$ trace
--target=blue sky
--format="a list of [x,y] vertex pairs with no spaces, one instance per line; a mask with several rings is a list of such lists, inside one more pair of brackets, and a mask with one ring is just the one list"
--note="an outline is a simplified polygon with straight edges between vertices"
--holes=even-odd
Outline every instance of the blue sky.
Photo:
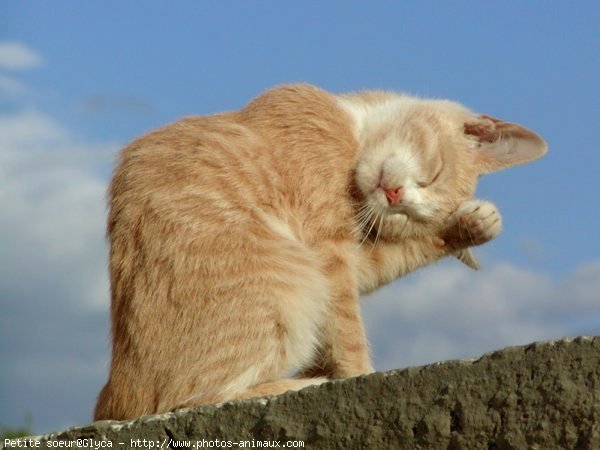
[[104,195],[116,151],[136,136],[185,115],[206,114],[240,107],[267,87],[287,82],[306,81],[335,92],[368,88],[382,88],[459,101],[478,111],[523,124],[540,133],[549,143],[549,154],[539,162],[483,177],[477,196],[494,201],[504,215],[505,232],[496,241],[476,250],[484,268],[477,274],[449,261],[392,284],[365,302],[364,313],[378,370],[475,355],[498,347],[575,334],[600,334],[600,209],[598,205],[600,161],[597,133],[600,116],[600,7],[597,2],[368,2],[179,2],[175,3],[119,1],[87,2],[56,0],[52,2],[3,2],[0,8],[0,300],[0,355],[5,363],[0,378],[0,424],[19,426],[27,412],[32,413],[34,430],[38,432],[89,422],[95,395],[105,380],[108,357],[107,293]]

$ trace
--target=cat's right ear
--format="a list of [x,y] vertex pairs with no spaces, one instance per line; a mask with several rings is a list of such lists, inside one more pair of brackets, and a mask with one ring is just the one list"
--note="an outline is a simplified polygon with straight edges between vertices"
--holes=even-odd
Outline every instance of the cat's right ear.
[[526,163],[542,157],[547,151],[547,145],[543,138],[534,132],[520,125],[499,120],[486,115],[482,115],[473,121],[468,122],[464,124],[464,133],[474,139],[477,164],[481,167],[481,173],[488,173],[498,171],[512,166]]

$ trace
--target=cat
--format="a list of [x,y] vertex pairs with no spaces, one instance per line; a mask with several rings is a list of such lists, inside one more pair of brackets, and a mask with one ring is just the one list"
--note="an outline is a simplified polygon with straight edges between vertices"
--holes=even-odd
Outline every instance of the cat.
[[110,249],[112,360],[108,382],[99,394],[94,419],[124,419],[203,404],[283,393],[334,379],[373,372],[358,303],[359,296],[418,268],[452,254],[469,261],[468,248],[493,240],[501,231],[501,215],[492,203],[473,198],[478,176],[542,157],[547,147],[541,136],[521,126],[474,113],[457,103],[378,91],[336,95],[307,84],[279,86],[263,93],[240,110],[211,116],[186,118],[137,139],[122,151],[109,190],[108,234]]

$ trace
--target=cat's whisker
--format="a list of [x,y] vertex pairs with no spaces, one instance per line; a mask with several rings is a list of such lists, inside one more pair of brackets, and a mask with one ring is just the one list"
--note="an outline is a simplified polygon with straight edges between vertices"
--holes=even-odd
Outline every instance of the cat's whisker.
[[358,215],[362,215],[369,214],[373,212],[372,206],[368,204],[366,204],[358,211]]
[[362,210],[355,215],[355,219],[358,224],[359,228],[360,227],[364,226],[366,222],[372,213],[371,209],[368,206]]
[[373,220],[372,226],[373,232],[375,235],[374,239],[373,240],[373,248],[377,243],[377,239],[379,232],[379,228],[376,226],[379,220],[380,216],[380,212],[377,212],[374,217]]
[[350,201],[351,206],[352,206],[358,209],[361,209],[369,206],[368,202],[364,201]]
[[[364,232],[367,225],[370,221],[373,216],[373,211],[369,208],[363,215],[360,220],[357,224],[353,231],[354,234],[359,235]],[[365,233],[363,238],[359,245],[362,245],[367,238],[370,233]]]
[[[376,233],[375,238],[372,243],[372,245],[369,251],[370,255],[371,254],[377,245],[379,237],[380,232],[380,228],[379,227],[375,229]],[[379,219],[380,218],[380,213],[377,213],[373,221],[373,226],[376,224]],[[382,215],[381,215],[382,218],[384,216]]]
[[349,202],[351,206],[352,206],[358,209],[366,207],[368,207],[368,203],[367,203],[363,201],[356,201],[350,200]]
[[373,227],[375,224],[375,222],[377,215],[375,212],[371,211],[371,213],[367,218],[365,223],[364,228],[368,228],[365,234],[365,239],[363,239],[363,243],[370,235],[371,237],[371,231],[373,231]]
[[386,214],[381,214],[378,227],[377,230],[377,232],[373,248],[377,245],[382,234],[383,223],[385,215]]
[[375,212],[371,206],[367,204],[363,210],[358,215],[357,213],[356,219],[359,223],[359,226],[362,230],[369,223],[371,219],[375,214]]
[[357,214],[356,213],[356,218],[359,222],[360,221],[365,217],[369,216],[371,213],[371,212],[370,208],[367,208]]
[[[377,220],[378,214],[374,213],[370,220],[370,224],[367,232],[360,245],[362,245],[371,237],[371,233]],[[371,239],[370,238],[370,243],[371,247],[370,252],[372,251],[374,244],[373,240]]]
[[367,203],[365,203],[356,208],[356,213],[358,214],[366,210],[370,209],[370,205]]
[[377,215],[375,215],[374,214],[373,219],[369,228],[363,239],[359,245],[362,245],[370,235],[375,223],[377,219]]

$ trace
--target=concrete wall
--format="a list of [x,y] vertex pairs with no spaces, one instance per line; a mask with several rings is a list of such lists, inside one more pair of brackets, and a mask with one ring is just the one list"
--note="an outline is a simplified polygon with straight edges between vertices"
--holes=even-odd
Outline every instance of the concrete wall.
[[245,444],[257,448],[258,443],[283,446],[290,441],[303,441],[304,448],[337,449],[600,449],[600,337],[570,339],[505,349],[487,354],[474,361],[453,361],[337,381],[268,399],[260,399],[208,406],[164,415],[144,417],[130,422],[101,422],[42,437],[42,439],[74,441],[78,439],[89,447],[112,444],[114,448],[172,448],[197,441],[206,448],[239,448]]

